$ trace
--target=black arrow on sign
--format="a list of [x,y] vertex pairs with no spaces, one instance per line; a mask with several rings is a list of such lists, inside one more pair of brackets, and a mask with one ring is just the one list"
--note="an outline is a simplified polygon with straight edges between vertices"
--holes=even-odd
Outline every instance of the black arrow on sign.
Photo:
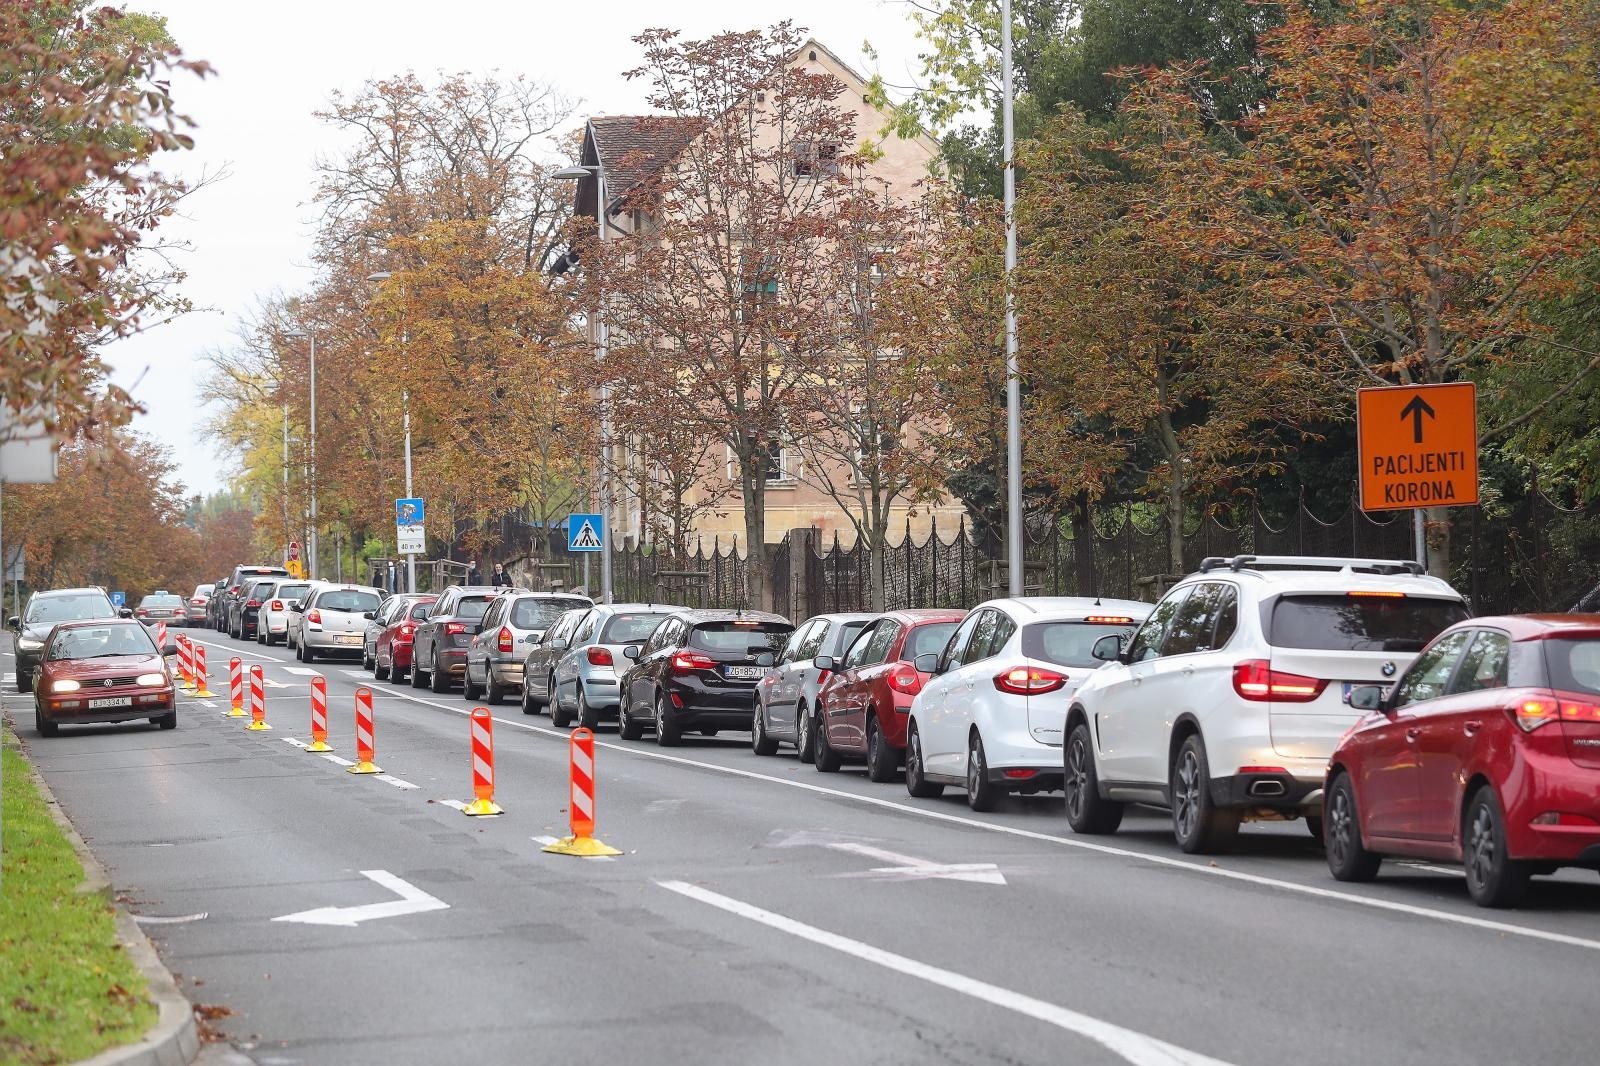
[[1423,443],[1423,415],[1425,414],[1430,418],[1436,417],[1435,411],[1418,393],[1404,406],[1399,416],[1402,421],[1409,417],[1413,419],[1413,425],[1414,443],[1419,444]]

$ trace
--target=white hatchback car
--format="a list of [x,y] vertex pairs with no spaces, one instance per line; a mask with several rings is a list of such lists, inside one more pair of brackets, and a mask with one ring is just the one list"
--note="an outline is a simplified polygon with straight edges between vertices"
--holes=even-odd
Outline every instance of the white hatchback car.
[[304,599],[291,607],[292,643],[299,661],[310,663],[320,654],[326,655],[338,652],[361,656],[367,619],[364,614],[377,610],[385,591],[374,587],[313,582]]
[[911,705],[907,732],[906,785],[912,797],[939,796],[947,784],[966,788],[972,810],[990,810],[1008,792],[1030,793],[1061,788],[1061,748],[1068,700],[1100,664],[1090,653],[1101,637],[1127,637],[1152,609],[1150,604],[1134,601],[1057,597],[998,599],[979,605],[966,616],[942,653],[918,656],[916,670],[931,675]]
[[1079,689],[1068,712],[1064,765],[1067,816],[1077,833],[1114,833],[1129,801],[1170,807],[1175,838],[1184,852],[1199,853],[1226,847],[1244,820],[1290,820],[1304,816],[1312,835],[1321,839],[1321,791],[1329,757],[1341,736],[1364,713],[1348,705],[1353,686],[1391,683],[1439,631],[1469,616],[1461,595],[1413,562],[1365,559],[1243,556],[1210,560],[1171,589],[1130,642],[1106,641],[1094,651],[1109,662]]
[[289,608],[291,604],[304,598],[310,589],[310,582],[293,579],[279,579],[259,609],[256,630],[258,643],[272,645],[289,639],[289,622],[294,616]]

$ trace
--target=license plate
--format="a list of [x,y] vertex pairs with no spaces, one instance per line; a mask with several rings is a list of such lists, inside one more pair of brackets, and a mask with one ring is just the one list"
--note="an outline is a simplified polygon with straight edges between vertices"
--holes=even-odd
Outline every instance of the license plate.
[[[1377,683],[1371,682],[1346,682],[1342,683],[1342,702],[1348,706],[1353,688],[1370,686]],[[1393,687],[1393,683],[1379,685],[1383,698],[1387,699]]]
[[359,634],[340,634],[335,637],[337,643],[354,645],[362,643],[362,636]]
[[91,699],[87,702],[90,710],[132,707],[132,697],[131,696]]
[[757,666],[726,666],[724,670],[725,676],[730,679],[741,680],[759,680],[766,672],[764,668]]

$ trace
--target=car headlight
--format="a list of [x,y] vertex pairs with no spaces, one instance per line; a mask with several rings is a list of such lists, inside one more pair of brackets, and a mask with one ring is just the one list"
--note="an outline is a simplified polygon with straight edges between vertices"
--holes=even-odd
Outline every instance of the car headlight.
[[138,676],[135,683],[141,686],[152,686],[165,685],[169,679],[165,673],[147,673]]
[[22,636],[18,638],[17,645],[18,650],[27,651],[33,651],[41,649],[43,645],[43,641]]
[[82,687],[78,681],[70,679],[53,681],[51,688],[53,692],[59,693],[74,692],[79,690]]

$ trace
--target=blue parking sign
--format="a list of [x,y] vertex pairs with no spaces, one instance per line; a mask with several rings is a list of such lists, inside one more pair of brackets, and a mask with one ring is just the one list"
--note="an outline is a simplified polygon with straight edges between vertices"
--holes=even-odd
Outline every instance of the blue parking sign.
[[606,535],[604,517],[600,514],[570,514],[568,521],[568,551],[573,552],[601,552],[604,548]]
[[115,591],[110,594],[111,603],[115,607],[120,608],[126,606],[126,593],[122,591]]

